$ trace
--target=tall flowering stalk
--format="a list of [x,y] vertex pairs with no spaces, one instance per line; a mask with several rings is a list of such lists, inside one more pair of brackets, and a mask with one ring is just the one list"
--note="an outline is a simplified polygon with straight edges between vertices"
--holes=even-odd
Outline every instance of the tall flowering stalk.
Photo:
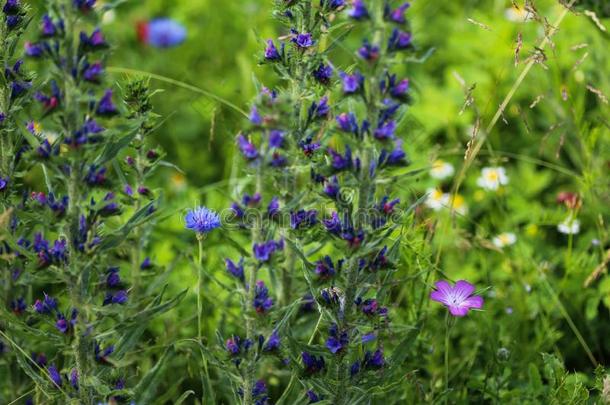
[[[397,76],[392,70],[403,63],[412,46],[405,14],[408,3],[354,1],[350,6],[344,1],[279,1],[275,13],[287,29],[279,40],[267,39],[262,60],[275,68],[284,84],[275,89],[262,88],[251,110],[249,127],[237,136],[238,146],[254,179],[252,191],[232,206],[234,221],[242,229],[249,229],[253,252],[243,259],[227,259],[227,269],[237,280],[244,295],[245,338],[234,335],[227,340],[226,348],[239,373],[239,392],[244,404],[265,403],[268,397],[255,382],[265,354],[274,354],[283,365],[291,368],[291,377],[279,403],[296,399],[295,381],[313,389],[306,392],[311,402],[328,397],[334,404],[350,403],[364,393],[360,384],[383,384],[382,374],[398,371],[384,358],[384,343],[390,331],[390,314],[384,304],[388,297],[398,246],[391,236],[402,224],[404,211],[399,200],[391,195],[393,170],[408,163],[397,128],[409,97],[409,80]],[[349,68],[339,68],[330,59],[339,55],[338,46],[352,43],[344,38],[353,23],[366,37],[350,56]],[[302,313],[318,308],[319,316],[307,335],[296,333]],[[281,289],[279,304],[272,298],[261,274],[266,274],[273,286]],[[291,300],[294,289],[303,299]],[[285,341],[290,341],[291,350],[284,350]]]
[[[146,180],[160,162],[160,153],[148,147],[155,116],[151,110],[150,98],[153,94],[144,81],[135,80],[123,85],[123,103],[107,83],[104,62],[109,44],[104,34],[95,24],[99,21],[95,0],[51,1],[37,26],[36,40],[23,44],[25,56],[45,74],[33,84],[23,72],[22,61],[10,67],[7,59],[11,54],[4,48],[5,80],[16,92],[7,102],[2,93],[8,131],[2,133],[3,145],[6,140],[16,157],[11,160],[3,150],[2,165],[8,164],[16,174],[10,183],[10,193],[3,196],[4,217],[11,226],[2,226],[3,274],[10,274],[8,297],[11,314],[2,308],[9,321],[1,335],[9,341],[14,361],[28,378],[12,387],[15,398],[30,389],[36,403],[77,401],[86,404],[130,398],[146,402],[155,391],[146,377],[139,384],[132,376],[130,353],[138,344],[148,320],[173,306],[179,298],[163,303],[162,296],[152,297],[141,289],[141,272],[152,268],[150,259],[141,257],[146,245],[142,233],[154,220],[158,206],[154,191],[147,187]],[[13,16],[24,17],[19,0],[7,0],[4,9],[7,23]],[[16,101],[30,88],[36,102],[31,109],[23,110]],[[11,53],[19,43],[13,38]],[[128,391],[127,380],[134,387]]]

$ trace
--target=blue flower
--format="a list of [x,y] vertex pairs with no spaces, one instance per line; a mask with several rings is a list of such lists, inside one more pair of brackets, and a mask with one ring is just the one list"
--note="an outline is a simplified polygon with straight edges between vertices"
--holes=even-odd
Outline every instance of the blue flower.
[[101,363],[107,363],[107,357],[109,356],[113,353],[115,349],[114,345],[110,345],[108,346],[103,350],[102,350],[100,345],[96,342],[94,346],[94,354],[95,360]]
[[107,270],[106,281],[106,286],[110,288],[115,288],[120,286],[121,284],[121,279],[119,273],[119,268],[117,267],[112,267]]
[[242,257],[236,265],[232,260],[231,260],[227,258],[225,261],[226,268],[229,273],[241,281],[244,282],[245,278],[244,277],[244,260]]
[[295,212],[291,212],[290,216],[290,220],[291,228],[294,229],[305,228],[313,226],[317,223],[317,210],[300,210]]
[[365,354],[363,362],[363,367],[367,369],[378,369],[384,366],[385,362],[382,349],[377,349],[373,354],[368,350]]
[[323,398],[322,396],[318,396],[314,391],[310,390],[309,389],[306,393],[307,396],[310,404],[312,403],[316,403],[322,400]]
[[62,378],[58,370],[54,364],[51,364],[47,369],[49,376],[50,380],[52,381],[55,386],[60,387],[62,386]]
[[268,289],[265,285],[263,281],[257,281],[255,287],[254,294],[254,299],[252,304],[255,309],[257,313],[262,314],[268,311],[273,305],[273,301],[268,295]]
[[56,26],[55,24],[48,14],[44,14],[42,18],[41,31],[43,37],[52,37],[56,35],[60,29],[63,29],[63,22],[60,20]]
[[9,15],[13,15],[19,13],[21,10],[20,0],[7,0],[2,10],[4,14]]
[[276,130],[271,130],[269,134],[269,147],[272,148],[282,148],[284,145],[285,137],[285,133],[284,131]]
[[[265,383],[263,380],[259,380],[257,381],[256,381],[254,386],[252,389],[252,396],[257,399],[257,403],[264,404],[266,403],[266,396],[267,388]],[[259,401],[263,401],[264,402],[259,402]]]
[[114,115],[118,113],[118,111],[112,100],[113,92],[111,89],[107,89],[98,104],[96,111],[97,114],[103,116],[110,116]]
[[81,12],[86,13],[93,9],[94,6],[96,2],[96,0],[73,0],[73,4],[75,8],[79,9]]
[[324,85],[328,85],[333,75],[333,69],[331,65],[326,65],[322,63],[313,71],[313,75],[316,80],[320,83]]
[[329,337],[326,341],[326,346],[332,354],[336,354],[343,350],[349,343],[349,340],[347,332],[340,332],[336,324],[333,324],[329,329]]
[[336,120],[341,130],[348,133],[358,134],[359,130],[357,119],[355,114],[351,112],[347,113],[342,113],[337,116]]
[[33,43],[28,41],[24,43],[24,48],[26,56],[32,57],[34,58],[41,57],[44,53],[44,47],[39,44]]
[[348,16],[353,19],[357,20],[361,20],[369,17],[369,14],[363,0],[352,0],[352,8],[348,10]]
[[104,36],[99,28],[96,28],[89,37],[85,32],[81,32],[79,37],[80,43],[80,47],[85,51],[93,51],[106,48],[108,45],[105,40]]
[[406,23],[405,12],[410,6],[410,3],[405,3],[393,10],[390,10],[389,5],[387,5],[385,11],[384,9],[385,18],[396,23],[401,24]]
[[397,51],[409,49],[412,47],[412,41],[411,43],[412,38],[410,33],[402,31],[396,28],[392,32],[392,33],[388,41],[388,51]]
[[345,0],[320,0],[320,6],[322,7],[326,6],[328,9],[335,10],[345,5]]
[[310,157],[314,154],[314,152],[320,148],[320,144],[312,141],[314,140],[310,137],[306,138],[306,139],[299,141],[299,145],[305,155],[305,156]]
[[322,259],[317,261],[315,269],[316,274],[318,275],[320,279],[327,279],[333,277],[337,272],[341,270],[343,262],[343,260],[338,260],[336,268],[331,259],[328,255]]
[[277,48],[276,47],[272,39],[268,39],[266,42],[266,47],[264,52],[264,56],[266,60],[272,61],[276,61],[281,59],[281,55]]
[[263,119],[259,113],[257,108],[256,106],[252,106],[251,111],[250,109],[249,119],[252,124],[256,126],[259,126],[263,124]]
[[57,302],[55,298],[48,296],[45,292],[43,301],[37,299],[33,305],[35,311],[40,314],[49,314],[57,309]]
[[379,140],[394,139],[394,133],[396,129],[396,123],[393,119],[380,123],[378,127],[374,132],[374,137]]
[[325,182],[324,189],[324,193],[329,197],[333,199],[337,199],[339,195],[340,188],[337,176],[332,176],[330,179]]
[[98,61],[91,64],[87,62],[83,68],[83,73],[82,73],[84,80],[90,82],[95,83],[99,83],[102,75],[104,74],[104,69],[102,63]]
[[324,369],[325,363],[323,356],[316,357],[315,355],[311,355],[310,353],[304,351],[300,354],[305,368],[305,372],[308,374],[314,374]]
[[358,71],[353,74],[348,74],[344,72],[339,73],[343,83],[343,92],[346,94],[354,94],[362,90],[362,87],[364,83],[364,78]]
[[336,172],[351,169],[353,166],[352,156],[350,147],[347,145],[345,149],[345,157],[331,148],[328,148],[328,151],[331,156],[331,165]]
[[205,207],[201,206],[188,211],[185,217],[186,224],[186,228],[201,234],[207,233],[221,226],[220,216],[215,212]]
[[309,33],[299,33],[294,30],[291,30],[293,35],[293,37],[291,40],[298,48],[303,49],[309,48],[315,44],[315,42],[312,38],[312,35]]
[[386,165],[389,166],[401,166],[409,164],[406,158],[406,154],[402,148],[402,143],[403,143],[401,139],[396,139],[394,145],[394,149],[388,152],[385,148],[382,150],[378,159],[378,164],[381,168]]
[[106,294],[102,305],[104,306],[112,304],[117,304],[122,305],[126,303],[128,299],[128,295],[127,291],[123,290],[119,290],[119,291],[112,293],[114,292],[107,292]]
[[27,306],[27,305],[24,298],[22,297],[21,297],[17,299],[12,301],[11,300],[10,306],[11,310],[17,315],[21,314],[26,310]]
[[187,36],[187,31],[185,27],[179,23],[169,18],[157,18],[145,23],[138,24],[138,31],[139,39],[143,42],[157,48],[168,48],[177,46],[183,43]]
[[308,120],[316,118],[327,118],[330,112],[330,107],[328,104],[328,97],[324,96],[318,103],[314,102],[311,105],[308,111]]
[[70,379],[70,383],[74,389],[78,390],[78,373],[77,369],[72,369],[71,371],[69,381]]
[[274,330],[267,340],[267,341],[264,347],[264,351],[269,352],[279,349],[280,345],[280,337],[277,331]]
[[153,266],[151,259],[148,257],[146,257],[142,262],[140,265],[140,269],[143,270],[151,269]]
[[370,61],[374,61],[378,59],[380,54],[380,50],[379,46],[374,45],[368,42],[368,40],[364,40],[362,47],[358,51],[358,55],[365,60]]
[[255,160],[258,156],[258,151],[255,145],[247,140],[244,136],[240,134],[237,138],[238,147],[246,159],[251,160]]
[[267,210],[267,214],[269,217],[273,217],[274,215],[278,214],[280,210],[279,207],[279,201],[278,197],[273,197],[268,205]]

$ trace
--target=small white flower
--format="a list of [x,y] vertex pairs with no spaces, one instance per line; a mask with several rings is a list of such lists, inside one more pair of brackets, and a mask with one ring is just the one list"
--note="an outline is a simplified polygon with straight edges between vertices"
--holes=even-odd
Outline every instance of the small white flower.
[[465,215],[468,211],[468,207],[463,196],[459,194],[455,195],[448,196],[448,208],[450,208],[455,212],[460,215]]
[[562,222],[557,226],[558,231],[561,233],[569,235],[572,234],[578,234],[580,231],[580,222],[578,219],[574,218],[571,215]]
[[443,192],[439,189],[431,188],[427,190],[427,197],[425,203],[428,207],[435,211],[438,211],[447,206],[449,202],[449,195]]
[[516,22],[524,22],[528,21],[532,19],[532,15],[527,11],[523,8],[510,7],[505,10],[505,16],[509,21]]
[[112,9],[105,12],[102,17],[102,23],[103,25],[107,25],[112,23],[115,21],[116,17],[116,12]]
[[481,175],[477,180],[477,184],[481,187],[486,190],[496,191],[500,187],[508,184],[509,180],[503,167],[487,167],[482,169]]
[[436,160],[432,165],[430,172],[431,177],[437,179],[442,180],[451,176],[454,174],[454,168],[452,164],[441,160]]
[[494,237],[492,240],[493,243],[496,247],[501,248],[512,245],[516,242],[516,235],[513,233],[508,232],[504,232]]

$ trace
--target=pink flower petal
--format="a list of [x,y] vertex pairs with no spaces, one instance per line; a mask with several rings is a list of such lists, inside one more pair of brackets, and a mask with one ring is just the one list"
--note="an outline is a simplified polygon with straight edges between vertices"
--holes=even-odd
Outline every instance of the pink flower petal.
[[439,291],[445,294],[447,294],[454,288],[446,281],[442,280],[435,282],[435,288]]
[[435,301],[437,301],[446,305],[448,304],[447,295],[442,291],[432,291],[430,294],[430,298]]
[[464,280],[458,280],[455,284],[454,290],[455,296],[460,298],[460,300],[464,300],[468,298],[475,290],[475,286]]
[[464,305],[471,308],[475,308],[479,309],[482,308],[484,301],[482,297],[480,296],[472,296],[464,301],[463,304]]
[[458,317],[462,317],[466,315],[468,313],[469,309],[468,307],[462,306],[448,306],[449,310],[451,314]]

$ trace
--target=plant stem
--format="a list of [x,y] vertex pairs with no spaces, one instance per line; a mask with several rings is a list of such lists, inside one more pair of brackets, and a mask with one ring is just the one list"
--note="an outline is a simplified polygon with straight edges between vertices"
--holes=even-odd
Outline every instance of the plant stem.
[[450,323],[449,312],[446,313],[445,324],[446,328],[445,335],[445,342],[444,361],[445,383],[444,403],[447,403],[447,400],[449,388],[449,348],[450,330],[451,326]]
[[203,259],[203,241],[205,237],[203,233],[197,233],[198,247],[198,252],[197,271],[198,275],[197,292],[197,303],[198,313],[197,320],[198,318],[197,329],[197,339],[201,344],[202,338],[202,297],[203,275],[202,265]]

